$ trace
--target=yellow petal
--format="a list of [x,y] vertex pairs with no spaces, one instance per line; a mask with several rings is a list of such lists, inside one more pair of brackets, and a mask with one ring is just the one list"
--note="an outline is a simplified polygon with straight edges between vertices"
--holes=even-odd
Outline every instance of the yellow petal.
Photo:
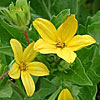
[[29,63],[27,66],[27,71],[31,74],[35,76],[44,76],[49,75],[49,71],[47,67],[47,66],[40,62],[31,62],[33,63]]
[[21,76],[22,82],[25,88],[27,95],[31,97],[33,94],[35,90],[35,85],[33,80],[29,73],[26,71],[21,71]]
[[74,36],[76,32],[78,27],[78,23],[76,19],[75,20],[75,15],[74,14],[69,17],[68,18],[57,30],[58,36],[59,34],[59,39],[62,41],[66,42],[66,43]]
[[25,49],[23,54],[23,58],[24,62],[29,62],[33,60],[36,56],[37,52],[35,51],[33,47],[34,47],[34,42],[32,42],[32,43],[28,45]]
[[40,39],[35,43],[34,48],[35,50],[41,53],[45,54],[52,53],[56,53],[56,46],[48,43],[42,39]]
[[11,39],[10,42],[11,46],[13,50],[15,59],[18,64],[22,59],[23,52],[21,44],[15,39]]
[[69,90],[67,89],[63,89],[60,94],[58,98],[58,100],[74,100]]
[[55,43],[56,39],[56,34],[55,36],[56,29],[54,25],[49,21],[45,19],[39,18],[38,18],[34,20],[33,23],[34,28],[36,29],[44,40],[50,43]]
[[15,63],[14,63],[11,69],[8,74],[10,77],[14,79],[18,79],[20,76],[20,72],[19,65]]
[[69,47],[74,51],[76,51],[86,46],[90,45],[94,43],[96,43],[96,42],[91,36],[87,35],[77,35],[73,37],[72,40],[66,45]]
[[58,48],[57,53],[57,55],[69,63],[73,63],[74,61],[77,56],[70,48],[64,48],[62,49]]

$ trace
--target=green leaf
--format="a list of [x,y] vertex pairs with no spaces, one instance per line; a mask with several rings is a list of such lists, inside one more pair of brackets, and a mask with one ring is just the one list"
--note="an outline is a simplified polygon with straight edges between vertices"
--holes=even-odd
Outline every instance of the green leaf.
[[4,77],[1,81],[0,79],[0,88],[3,88],[7,83],[8,85],[7,81],[8,83],[8,76]]
[[55,25],[56,28],[58,28],[67,18],[70,14],[70,9],[64,9],[66,10],[62,10],[57,16],[52,16],[51,22]]
[[[51,14],[52,7],[51,9],[53,1],[51,0],[39,0],[35,1],[37,0],[32,0],[31,3],[31,7],[33,8],[34,12],[34,14],[38,15],[39,17],[39,15],[44,17],[45,18],[49,18],[47,19],[51,18],[52,12]],[[36,5],[37,5],[37,6],[36,7]]]
[[31,99],[32,100],[41,100],[41,98],[44,99],[51,94],[58,88],[54,85],[48,80],[44,78],[41,78],[39,83],[40,83],[39,87],[41,88],[35,93]]
[[92,45],[94,46],[90,46],[82,49],[77,52],[78,56],[80,59],[85,69],[87,74],[92,81],[93,83],[97,84],[100,80],[100,72],[99,67],[100,69],[100,63],[99,65],[100,58],[99,47],[96,45]]
[[0,76],[4,73],[7,62],[6,61],[5,55],[4,55],[0,53]]
[[8,33],[12,36],[11,37],[18,39],[20,42],[21,40],[21,43],[25,46],[26,43],[23,31],[24,30],[18,29],[8,24],[0,17],[0,25],[7,31],[7,35]]
[[100,38],[99,40],[100,34],[99,35],[100,31],[100,27],[99,29],[100,25],[100,11],[99,11],[92,17],[88,17],[87,21],[87,25],[88,33],[93,36],[96,40],[99,45],[100,42]]
[[12,89],[16,91],[17,93],[18,94],[19,94],[21,98],[24,98],[25,96],[25,92],[23,86],[20,88],[20,85],[17,84],[10,81],[10,83],[12,87]]
[[94,84],[98,84],[100,81],[100,75],[99,77],[93,69],[89,69],[87,72],[87,74]]
[[[3,53],[0,52],[0,76],[7,71],[7,60],[6,60],[6,56]],[[3,48],[2,43],[0,42],[0,48]],[[2,52],[5,52],[3,49]],[[0,84],[2,80],[0,81]],[[0,50],[1,51],[1,50]]]
[[9,97],[9,99],[12,95],[13,91],[10,84],[5,85],[3,88],[0,89],[0,98],[5,98]]
[[70,9],[71,11],[71,13],[77,14],[78,6],[78,0],[62,0],[64,1],[60,0],[55,0],[54,5],[53,3],[53,8],[56,13],[56,14],[65,9]]
[[13,56],[12,50],[10,46],[2,46],[4,47],[0,47],[0,53],[10,56],[14,57]]
[[51,81],[53,84],[59,87],[62,83],[59,77],[55,76]]
[[56,15],[60,12],[65,9],[70,9],[71,11],[71,13],[77,14],[78,6],[78,0],[62,0],[64,1],[60,0],[36,0],[38,1],[32,0],[31,3],[31,5],[33,9],[35,14],[41,16],[45,18],[50,19],[52,18],[52,15]]
[[[1,61],[1,57],[0,59],[0,76],[3,74],[5,65],[4,64],[6,63],[2,64]],[[0,56],[2,56],[2,58],[5,57],[4,55],[0,54]]]
[[95,49],[95,45],[87,47],[86,47],[78,51],[77,50],[77,54],[82,63],[84,68],[85,68],[85,69],[87,73],[88,69],[90,69],[92,63],[92,59]]
[[[86,5],[81,5],[83,4],[79,3],[78,8],[78,12],[77,17],[78,15],[77,19],[78,17],[78,23],[85,25],[87,20],[86,21],[87,18],[90,14],[88,10],[85,6]],[[79,0],[82,1],[84,0]]]
[[96,83],[97,85],[100,80],[100,76],[97,75],[97,72],[99,75],[99,66],[100,68],[99,61],[100,61],[99,54],[99,49],[97,45],[92,45],[94,46],[91,46],[84,48],[77,52],[79,58],[80,58],[85,69],[87,74],[91,80],[93,84],[93,86],[84,86],[81,88],[79,96],[80,100],[86,100],[88,95],[88,100],[94,100],[96,96],[97,90],[97,88]]
[[73,95],[74,99],[77,100],[78,98],[78,96],[80,92],[81,87],[80,87],[76,85],[74,85],[67,81],[64,81],[63,84],[64,84],[64,88],[66,88],[70,90],[72,95]]
[[1,26],[1,23],[0,25],[0,40],[1,40],[3,44],[8,44],[10,40],[10,39],[12,36],[6,31],[4,27]]
[[99,39],[100,35],[100,23],[94,23],[92,24],[91,22],[91,25],[88,25],[88,33],[94,37],[98,45],[100,42],[100,37]]
[[55,92],[50,96],[48,100],[55,100],[59,92],[61,91],[62,87],[60,87],[55,91],[57,92]]
[[89,16],[87,19],[87,26],[92,24],[99,23],[100,23],[100,11],[99,11],[92,17]]
[[[3,43],[6,43],[8,45],[10,41],[11,38],[15,38],[16,39],[20,42],[21,42],[21,44],[25,47],[27,43],[25,39],[23,30],[16,28],[15,27],[8,24],[1,18],[0,19],[0,32],[3,34],[0,34],[0,37]],[[31,26],[32,28],[31,29],[27,29],[27,33],[29,37],[30,41],[34,41],[32,40],[36,41],[39,37],[39,36],[36,31],[33,27],[33,26]]]
[[26,94],[24,88],[24,87],[21,80],[19,78],[17,81],[16,79],[16,84],[13,84],[12,82],[12,86],[14,90],[16,90],[17,93],[20,94],[20,95],[23,99],[25,95]]
[[80,60],[78,59],[80,58],[77,58],[74,65],[72,66],[71,70],[67,71],[65,75],[65,73],[59,72],[57,73],[59,78],[60,78],[69,82],[74,83],[72,84],[85,85],[91,85],[89,86],[93,85],[91,81],[87,75],[83,66]]
[[99,47],[96,46],[95,49],[93,57],[92,62],[91,68],[96,72],[96,74],[100,76],[100,58]]
[[16,100],[16,98],[19,100],[23,100],[23,99],[16,90],[13,89],[13,93],[11,97],[9,98],[0,99],[1,100]]
[[35,76],[32,76],[33,79],[35,84],[38,82],[39,77]]
[[80,91],[79,95],[80,99],[78,100],[87,100],[88,97],[88,100],[95,100],[96,95],[97,91],[97,85],[92,86],[94,87],[90,86],[83,86]]
[[4,100],[16,100],[17,97],[17,100],[23,100],[19,94],[18,95],[17,91],[13,90],[13,93],[11,97]]
[[78,31],[79,36],[80,35],[84,35],[87,34],[87,31],[86,26],[81,25],[83,24],[79,24]]

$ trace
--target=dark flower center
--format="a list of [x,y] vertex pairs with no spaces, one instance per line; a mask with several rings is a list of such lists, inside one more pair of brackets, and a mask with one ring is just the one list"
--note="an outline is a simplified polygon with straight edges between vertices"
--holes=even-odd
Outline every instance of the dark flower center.
[[25,71],[26,69],[26,64],[22,62],[22,63],[19,64],[19,67],[21,71]]
[[65,43],[61,42],[57,42],[56,47],[59,48],[63,48],[67,45]]

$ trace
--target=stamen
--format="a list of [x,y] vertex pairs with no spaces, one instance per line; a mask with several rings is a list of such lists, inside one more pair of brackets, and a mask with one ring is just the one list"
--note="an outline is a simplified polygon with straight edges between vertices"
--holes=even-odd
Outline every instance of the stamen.
[[26,69],[26,64],[24,63],[20,63],[19,67],[22,72],[22,70],[25,71]]
[[63,48],[67,45],[65,43],[61,42],[57,42],[56,47],[59,48]]

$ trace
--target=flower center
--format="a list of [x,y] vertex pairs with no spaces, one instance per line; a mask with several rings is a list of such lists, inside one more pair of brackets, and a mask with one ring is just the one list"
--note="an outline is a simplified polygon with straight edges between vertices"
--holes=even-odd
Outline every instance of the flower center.
[[65,43],[61,42],[57,42],[56,47],[59,48],[63,48],[67,45]]
[[26,69],[26,64],[22,62],[23,63],[20,63],[19,67],[21,71],[25,71]]

